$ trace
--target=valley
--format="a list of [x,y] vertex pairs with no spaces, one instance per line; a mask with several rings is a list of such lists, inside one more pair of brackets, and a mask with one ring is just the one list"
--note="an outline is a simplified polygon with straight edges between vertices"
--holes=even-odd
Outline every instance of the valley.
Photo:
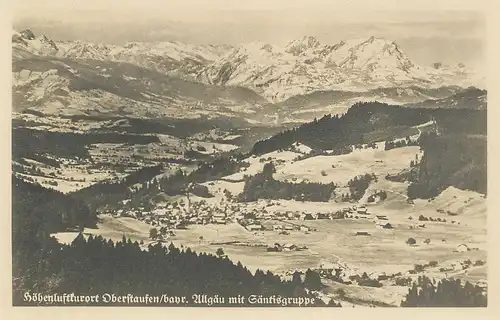
[[[55,41],[27,30],[13,33],[12,180],[13,185],[16,259],[32,263],[29,245],[38,244],[49,259],[59,259],[50,246],[75,254],[109,249],[128,259],[127,245],[138,255],[155,261],[162,251],[166,262],[190,284],[198,267],[196,259],[216,259],[220,266],[235,265],[232,281],[241,277],[262,291],[259,272],[268,273],[270,285],[283,286],[295,293],[297,281],[305,284],[312,271],[320,282],[306,291],[326,303],[339,302],[344,306],[402,306],[415,287],[423,288],[422,279],[468,282],[482,298],[487,286],[487,232],[486,93],[464,66],[418,67],[394,41],[372,37],[322,45],[313,36],[291,41],[285,48],[257,42],[238,46],[188,45],[179,42],[133,43],[122,45],[91,44],[79,41]],[[51,290],[76,280],[61,269],[57,280],[38,279]],[[187,255],[189,274],[175,264],[179,255]],[[33,280],[20,272],[20,288]],[[146,266],[155,272],[162,269],[158,261]],[[88,258],[104,270],[104,260]],[[96,280],[105,273],[88,271]],[[153,283],[144,274],[144,283]]]
[[[411,169],[411,163],[422,159],[423,154],[418,146],[404,146],[386,150],[386,144],[383,140],[371,145],[352,146],[351,153],[337,155],[333,154],[309,155],[313,149],[303,144],[294,144],[287,150],[277,151],[241,159],[242,167],[231,174],[199,183],[207,189],[200,193],[193,190],[171,194],[162,191],[161,183],[152,188],[153,180],[168,178],[180,169],[188,174],[197,170],[197,162],[185,159],[182,152],[191,142],[168,136],[157,135],[176,157],[179,163],[168,163],[164,158],[152,159],[161,150],[155,142],[144,145],[110,144],[91,144],[88,149],[90,161],[111,165],[113,158],[127,170],[118,175],[112,171],[108,171],[116,182],[125,177],[144,161],[150,161],[150,165],[162,163],[162,169],[136,184],[128,185],[129,191],[111,206],[109,200],[103,202],[96,228],[85,228],[82,233],[119,241],[123,236],[142,243],[144,249],[155,243],[173,244],[199,252],[215,253],[220,248],[233,261],[239,261],[253,271],[268,270],[287,279],[296,271],[304,273],[308,268],[319,271],[327,287],[322,291],[329,297],[338,297],[338,289],[346,293],[340,301],[359,306],[377,304],[399,306],[408,289],[407,285],[396,284],[423,275],[439,279],[451,276],[477,284],[486,281],[486,198],[479,193],[449,187],[436,198],[410,200],[407,195],[408,182],[395,182],[385,179]],[[333,196],[328,201],[288,200],[276,198],[244,202],[238,201],[237,196],[243,192],[248,178],[263,171],[266,163],[275,163],[274,179],[297,184],[308,182],[321,184],[334,183],[337,187]],[[342,195],[350,192],[349,183],[353,178],[372,173],[378,178],[370,183],[358,201],[344,200]],[[365,273],[372,279],[379,279],[380,287],[365,286],[352,280]],[[63,243],[70,243],[79,233],[64,231],[53,235]],[[418,133],[409,139],[419,140],[421,131],[431,132],[436,124],[428,122],[415,127]],[[196,144],[200,139],[221,138],[214,133],[194,136]],[[334,269],[342,269],[342,276],[334,281],[331,274]],[[426,265],[433,261],[432,266],[415,272],[416,265]],[[92,181],[88,172],[83,171],[82,178]],[[416,244],[407,244],[409,238],[416,239]],[[157,236],[152,236],[151,230],[156,230]],[[39,162],[29,162],[39,167]],[[471,265],[463,264],[471,260]]]

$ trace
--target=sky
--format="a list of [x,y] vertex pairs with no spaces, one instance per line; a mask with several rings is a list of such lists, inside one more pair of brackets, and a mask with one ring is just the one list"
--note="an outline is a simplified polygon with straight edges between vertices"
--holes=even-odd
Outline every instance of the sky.
[[15,29],[31,28],[36,34],[44,34],[56,40],[81,40],[93,42],[122,43],[129,41],[157,41],[174,40],[192,43],[233,44],[256,41],[283,45],[294,39],[307,35],[315,36],[321,43],[334,44],[342,40],[374,36],[394,40],[416,63],[429,64],[438,61],[453,64],[461,62],[477,67],[484,61],[486,23],[484,13],[486,9],[486,1],[444,0],[426,0],[414,1],[392,0],[342,0],[310,0],[306,1],[262,0],[242,1],[230,0],[66,0],[17,0],[13,5]]

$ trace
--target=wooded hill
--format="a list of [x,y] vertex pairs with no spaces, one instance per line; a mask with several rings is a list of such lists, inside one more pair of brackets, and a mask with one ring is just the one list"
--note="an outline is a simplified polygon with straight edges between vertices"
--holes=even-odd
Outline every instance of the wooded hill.
[[412,127],[435,119],[443,132],[451,133],[486,134],[486,125],[487,119],[485,110],[471,110],[407,108],[375,102],[356,103],[343,115],[326,115],[321,118],[292,129],[284,131],[265,140],[257,142],[250,153],[258,155],[290,147],[295,142],[302,143],[314,149],[323,150],[330,150],[345,147],[343,146],[376,142],[400,138],[419,133]]

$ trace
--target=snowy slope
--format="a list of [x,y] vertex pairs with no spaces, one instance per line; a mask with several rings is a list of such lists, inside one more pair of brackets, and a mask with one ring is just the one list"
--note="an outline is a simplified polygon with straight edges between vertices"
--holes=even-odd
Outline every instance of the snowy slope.
[[48,115],[128,115],[148,118],[161,116],[181,118],[192,117],[197,118],[203,116],[210,117],[246,115],[267,101],[247,88],[228,88],[187,81],[127,63],[95,60],[72,60],[38,56],[34,55],[30,58],[14,60],[12,65],[13,91],[13,109],[21,112],[28,109]]
[[36,37],[30,29],[19,32],[13,31],[12,40],[14,52],[14,58],[21,58],[26,57],[30,54],[75,59],[87,59],[108,61],[127,62],[139,66],[152,69],[172,75],[188,78],[192,78],[203,66],[214,61],[228,50],[228,46],[198,45],[186,44],[174,41],[164,42],[130,42],[122,46],[116,45],[88,43],[80,41],[53,41],[43,35]]
[[322,45],[312,36],[293,41],[283,48],[263,43],[252,43],[239,46],[204,69],[198,79],[213,84],[246,86],[253,89],[274,101],[281,101],[296,95],[301,95],[320,90],[364,91],[377,88],[404,87],[414,86],[428,88],[452,85],[464,85],[471,77],[463,67],[439,69],[415,65],[396,43],[382,38],[357,39],[346,41],[333,45]]

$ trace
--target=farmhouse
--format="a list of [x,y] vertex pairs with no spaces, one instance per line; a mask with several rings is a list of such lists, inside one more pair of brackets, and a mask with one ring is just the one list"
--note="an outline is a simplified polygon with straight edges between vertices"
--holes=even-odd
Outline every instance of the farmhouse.
[[369,233],[365,231],[359,231],[354,235],[359,236],[370,236],[370,233]]
[[283,246],[283,251],[288,251],[297,250],[297,246],[293,244],[286,244],[284,245]]
[[215,214],[214,212],[212,219],[213,223],[218,224],[225,224],[226,222],[226,214],[222,212],[216,212]]
[[329,219],[329,215],[325,213],[318,213],[317,215],[317,219]]
[[377,215],[376,217],[380,220],[388,220],[387,216],[385,215]]
[[314,218],[312,214],[308,213],[306,213],[303,218],[303,220],[314,220]]
[[268,251],[266,252],[280,252],[281,250],[281,246],[278,244],[274,244],[274,246],[268,246],[266,250]]
[[365,207],[359,207],[361,208],[357,208],[357,212],[358,214],[362,214],[366,215],[370,213],[367,212],[367,208]]
[[249,224],[251,225],[247,225],[246,228],[249,231],[259,231],[263,229],[262,225],[256,224]]
[[300,231],[305,231],[303,232],[310,231],[309,227],[302,225],[300,227]]
[[465,244],[461,244],[459,245],[452,251],[457,252],[464,252],[469,251],[469,247]]

